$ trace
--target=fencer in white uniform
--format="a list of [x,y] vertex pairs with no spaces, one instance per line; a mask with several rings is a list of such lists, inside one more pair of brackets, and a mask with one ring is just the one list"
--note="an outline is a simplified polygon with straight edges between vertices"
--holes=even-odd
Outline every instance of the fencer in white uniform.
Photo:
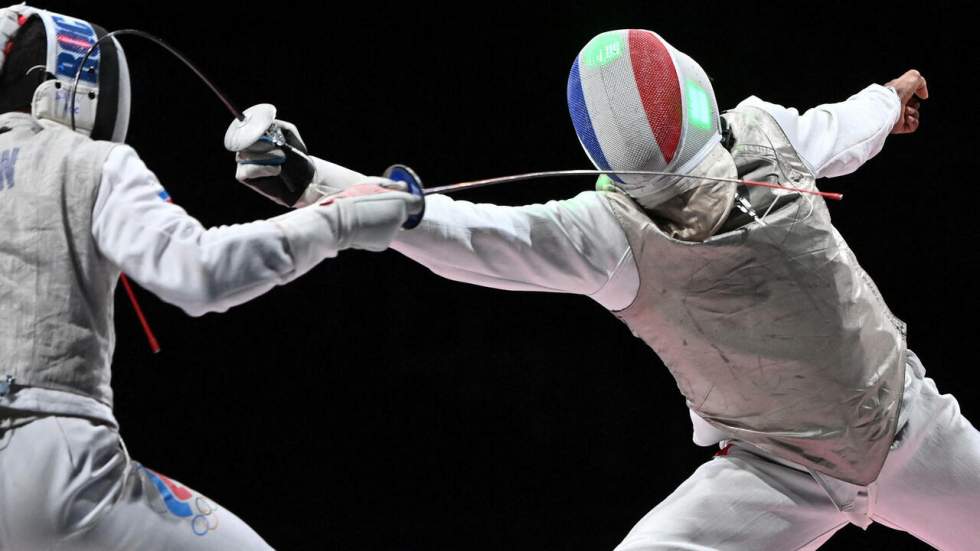
[[[436,195],[427,198],[426,217],[416,231],[401,234],[391,247],[446,278],[500,289],[586,294],[619,317],[663,359],[688,401],[697,445],[720,445],[722,450],[639,522],[617,549],[816,549],[849,522],[865,528],[874,521],[904,531],[939,549],[968,550],[980,540],[980,527],[973,518],[980,503],[980,434],[961,414],[954,397],[940,394],[915,355],[905,347],[905,326],[887,308],[874,285],[831,224],[822,199],[786,190],[749,189],[697,177],[741,177],[816,191],[815,179],[852,173],[881,150],[890,133],[913,132],[918,126],[917,96],[926,97],[925,80],[913,70],[884,86],[873,84],[843,102],[818,106],[803,113],[752,97],[719,117],[710,83],[698,65],[652,32],[631,30],[600,34],[580,54],[569,78],[569,105],[582,145],[598,168],[620,170],[645,169],[690,174],[695,178],[616,177],[571,199],[518,207],[475,204]],[[364,176],[311,156],[311,192],[330,193],[360,181]],[[245,183],[275,175],[276,171],[250,164],[267,153],[240,155],[237,178]]]
[[118,42],[106,41],[82,84],[76,133],[65,118],[67,89],[82,53],[105,30],[78,19],[20,5],[0,10],[0,212],[5,229],[0,235],[0,544],[4,551],[69,550],[259,550],[271,547],[244,522],[203,495],[130,459],[113,415],[110,367],[114,345],[113,294],[121,270],[162,299],[195,316],[226,310],[293,280],[344,248],[384,250],[410,213],[421,205],[416,197],[369,183],[270,220],[207,229],[185,211],[167,200],[169,195],[131,147],[122,144],[128,123],[128,82],[125,56]]

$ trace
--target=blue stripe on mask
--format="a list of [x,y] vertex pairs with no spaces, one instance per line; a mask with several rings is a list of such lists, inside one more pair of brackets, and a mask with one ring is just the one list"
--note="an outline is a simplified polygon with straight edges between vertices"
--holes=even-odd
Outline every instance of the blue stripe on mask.
[[[568,79],[567,96],[568,107],[577,135],[595,164],[602,170],[610,170],[609,164],[603,152],[596,136],[588,110],[580,77],[579,61],[577,58],[573,65]],[[616,175],[609,176],[617,182],[623,183]]]

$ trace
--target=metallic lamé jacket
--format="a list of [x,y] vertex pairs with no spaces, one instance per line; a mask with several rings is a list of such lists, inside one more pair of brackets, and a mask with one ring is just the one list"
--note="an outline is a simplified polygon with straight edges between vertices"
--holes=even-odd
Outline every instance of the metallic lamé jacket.
[[[635,302],[616,314],[663,359],[695,413],[736,440],[745,441],[779,457],[837,478],[862,485],[872,482],[880,472],[896,430],[905,375],[905,325],[889,311],[877,289],[831,221],[823,198],[798,194],[783,200],[760,222],[754,221],[696,243],[669,238],[625,193],[604,193],[628,239],[640,273],[640,288]],[[744,107],[723,115],[732,131],[731,155],[740,178],[784,183],[807,189],[816,189],[813,176],[774,119],[760,108]],[[752,201],[762,216],[772,192],[753,192]]]
[[52,123],[43,125],[26,113],[11,112],[0,115],[0,218],[5,226],[0,233],[0,379],[14,378],[13,394],[21,387],[49,389],[83,395],[111,407],[110,367],[115,337],[113,325],[113,293],[120,271],[100,253],[92,235],[92,215],[100,183],[103,163],[115,144],[97,141]]

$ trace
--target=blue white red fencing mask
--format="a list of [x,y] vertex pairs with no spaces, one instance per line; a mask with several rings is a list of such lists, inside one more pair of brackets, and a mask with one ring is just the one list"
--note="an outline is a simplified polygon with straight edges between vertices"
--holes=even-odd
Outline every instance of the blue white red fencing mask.
[[[578,55],[570,72],[567,90],[568,107],[578,138],[595,166],[603,170],[646,170],[686,173],[699,164],[721,139],[720,122],[717,104],[711,84],[704,70],[691,58],[674,48],[653,31],[631,29],[606,32],[593,38]],[[613,182],[648,209],[699,184],[697,179],[641,175],[612,175]]]

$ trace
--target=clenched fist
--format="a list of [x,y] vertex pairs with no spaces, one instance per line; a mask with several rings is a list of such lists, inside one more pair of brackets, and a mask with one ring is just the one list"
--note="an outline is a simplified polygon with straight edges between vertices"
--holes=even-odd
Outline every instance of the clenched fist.
[[898,94],[901,104],[901,115],[890,133],[897,134],[902,134],[915,132],[919,125],[919,108],[921,101],[928,98],[928,92],[926,80],[917,70],[911,69],[901,76],[889,82],[885,86],[892,87]]

